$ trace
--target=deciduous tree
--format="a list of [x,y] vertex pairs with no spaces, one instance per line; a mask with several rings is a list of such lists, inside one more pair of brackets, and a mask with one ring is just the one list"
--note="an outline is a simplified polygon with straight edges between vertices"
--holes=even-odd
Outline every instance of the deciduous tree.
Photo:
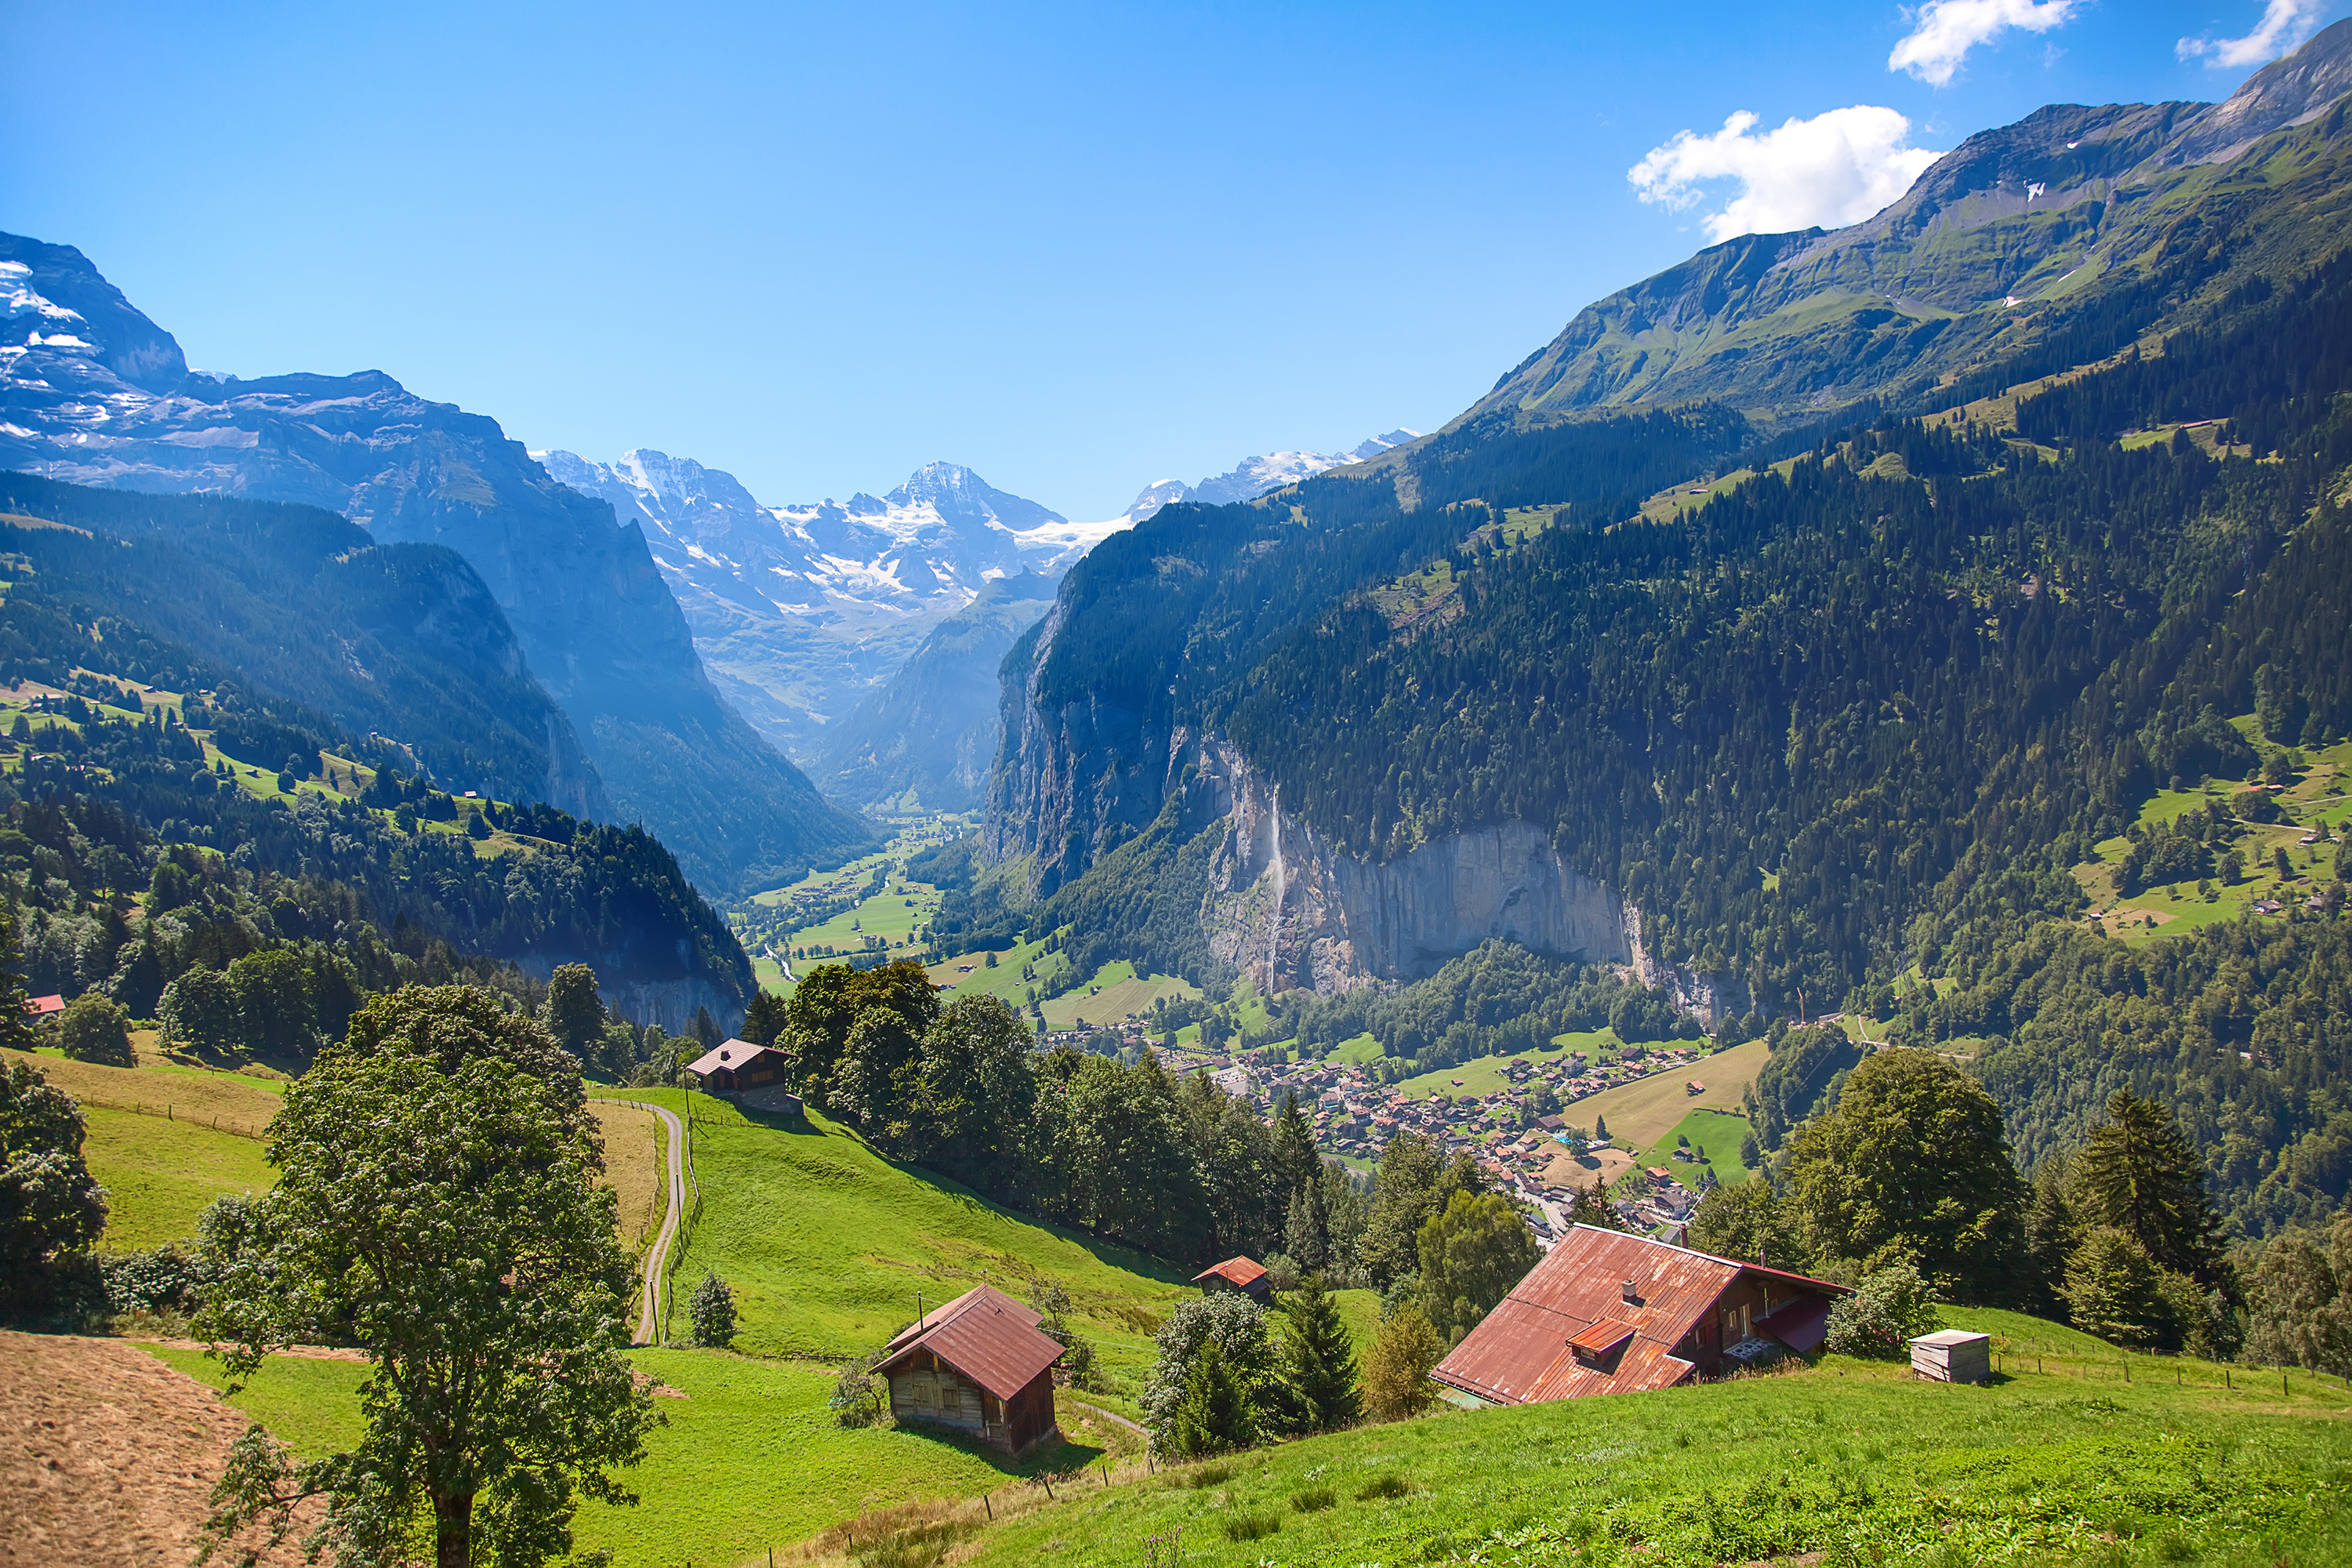
[[68,1059],[126,1068],[136,1065],[128,1030],[129,1016],[121,1006],[100,993],[86,993],[67,1006],[58,1022],[58,1044]]
[[2010,1295],[2021,1247],[2025,1186],[2014,1169],[1999,1110],[1982,1087],[1940,1056],[1918,1049],[1893,1049],[1870,1055],[1849,1075],[1836,1106],[1806,1123],[1793,1137],[1790,1173],[1791,1195],[1821,1247],[1830,1256],[1876,1265],[1910,1256],[1946,1299],[1985,1300]]
[[1528,1224],[1509,1200],[1498,1194],[1454,1193],[1443,1212],[1423,1224],[1418,1237],[1423,1310],[1433,1324],[1455,1341],[1462,1337],[1501,1301],[1535,1264],[1539,1254]]
[[1427,1375],[1444,1355],[1444,1341],[1418,1308],[1408,1304],[1382,1321],[1366,1356],[1362,1376],[1362,1394],[1370,1414],[1381,1420],[1397,1420],[1421,1413],[1435,1397]]
[[375,998],[353,1021],[352,1037],[289,1088],[268,1147],[280,1182],[248,1210],[243,1244],[211,1295],[200,1331],[222,1344],[232,1379],[247,1379],[274,1348],[342,1324],[373,1365],[360,1394],[364,1432],[354,1449],[299,1464],[257,1425],[239,1444],[215,1495],[210,1536],[216,1542],[260,1521],[282,1540],[300,1499],[324,1494],[329,1510],[311,1542],[351,1567],[407,1559],[425,1543],[439,1568],[536,1563],[571,1551],[570,1521],[580,1497],[632,1501],[612,1472],[636,1462],[655,1415],[625,1361],[625,1306],[634,1270],[614,1237],[615,1199],[595,1182],[602,1156],[575,1068],[536,1020],[506,1013],[490,993],[414,988]]

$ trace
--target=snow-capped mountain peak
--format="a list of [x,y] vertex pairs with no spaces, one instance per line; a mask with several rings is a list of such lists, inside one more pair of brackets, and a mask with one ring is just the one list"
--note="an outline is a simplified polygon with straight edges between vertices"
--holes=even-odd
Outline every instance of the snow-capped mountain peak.
[[1205,479],[1196,486],[1171,479],[1160,480],[1141,492],[1123,517],[1128,525],[1143,521],[1165,506],[1183,500],[1211,505],[1242,502],[1304,480],[1329,469],[1369,458],[1419,437],[1419,433],[1402,427],[1367,439],[1347,453],[1331,453],[1299,450],[1276,452],[1244,458],[1227,473]]

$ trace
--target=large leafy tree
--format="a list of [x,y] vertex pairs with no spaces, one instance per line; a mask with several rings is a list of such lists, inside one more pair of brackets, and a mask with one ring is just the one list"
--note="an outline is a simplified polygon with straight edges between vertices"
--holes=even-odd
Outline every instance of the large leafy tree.
[[1423,1306],[1433,1325],[1458,1341],[1502,1300],[1537,1262],[1538,1252],[1528,1224],[1508,1199],[1500,1194],[1455,1192],[1442,1213],[1425,1223],[1418,1235]]
[[23,1061],[0,1065],[0,1309],[14,1313],[37,1308],[48,1291],[50,1265],[58,1254],[88,1247],[101,1233],[108,1214],[103,1194],[81,1157],[86,1127],[79,1105],[67,1092],[49,1084],[41,1069]]
[[882,1104],[891,1081],[940,1016],[938,994],[925,969],[911,961],[898,961],[862,972],[845,965],[820,965],[803,978],[787,1004],[785,1023],[773,1043],[792,1056],[803,1094],[819,1102],[836,1103],[835,1078],[853,1053],[852,1036],[861,1017],[877,1010],[889,1016],[872,1021],[846,1089],[849,1114],[859,1114],[867,1104]]
[[1004,1188],[1016,1173],[1037,1088],[1029,1062],[1034,1037],[1016,1013],[996,997],[976,996],[952,1002],[924,1038],[921,1052],[921,1115],[932,1165],[982,1190]]
[[1811,1261],[1804,1245],[1802,1225],[1790,1204],[1780,1198],[1768,1178],[1759,1174],[1742,1184],[1717,1184],[1704,1193],[1687,1230],[1687,1240],[1691,1247],[1716,1255],[1786,1268],[1809,1267]]
[[2214,1285],[2225,1273],[2221,1220],[2207,1194],[2203,1163],[2194,1143],[2163,1105],[2120,1088],[2107,1100],[2107,1121],[2094,1131],[2074,1163],[2075,1184],[2096,1222],[2130,1234],[2159,1266]]
[[1874,1266],[1899,1257],[1910,1257],[1942,1293],[1968,1300],[1995,1300],[2011,1294],[2013,1268],[2021,1252],[2026,1188],[2013,1167],[1999,1110],[1984,1089],[1940,1056],[1915,1048],[1874,1053],[1853,1070],[1834,1108],[1811,1119],[1793,1136],[1789,1170],[1791,1195],[1826,1254]]
[[365,1352],[373,1369],[360,1391],[364,1432],[354,1449],[299,1465],[257,1426],[240,1442],[215,1495],[211,1531],[215,1542],[264,1521],[273,1541],[289,1531],[294,1503],[324,1494],[329,1509],[313,1542],[348,1566],[406,1560],[428,1543],[436,1568],[533,1564],[571,1551],[570,1521],[580,1497],[629,1502],[613,1470],[635,1463],[655,1415],[623,1354],[632,1265],[614,1239],[614,1197],[594,1181],[603,1161],[574,1067],[535,1020],[505,1013],[488,994],[414,988],[373,999],[339,1047],[289,1089],[268,1150],[281,1180],[247,1212],[244,1238],[200,1320],[236,1380],[249,1377],[270,1350],[338,1326]]
[[1155,1448],[1181,1457],[1254,1444],[1288,1426],[1289,1402],[1282,1378],[1282,1359],[1263,1308],[1252,1299],[1235,1292],[1221,1292],[1180,1301],[1155,1339],[1157,1356],[1141,1401]]

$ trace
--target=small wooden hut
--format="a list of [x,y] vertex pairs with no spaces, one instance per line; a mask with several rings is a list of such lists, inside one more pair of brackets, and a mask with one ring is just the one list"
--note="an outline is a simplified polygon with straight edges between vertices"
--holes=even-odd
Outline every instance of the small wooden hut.
[[898,1420],[961,1429],[1015,1456],[1058,1434],[1051,1373],[1063,1347],[1038,1329],[1039,1315],[992,1288],[981,1286],[926,1314],[889,1342],[876,1370],[889,1384],[891,1413]]

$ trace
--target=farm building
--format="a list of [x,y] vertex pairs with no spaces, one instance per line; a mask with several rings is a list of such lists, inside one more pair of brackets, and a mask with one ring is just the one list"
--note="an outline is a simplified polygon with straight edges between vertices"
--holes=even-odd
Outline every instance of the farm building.
[[1213,1266],[1194,1277],[1192,1282],[1207,1292],[1224,1290],[1238,1291],[1264,1303],[1269,1300],[1271,1289],[1265,1268],[1247,1257],[1236,1257]]
[[1498,1307],[1478,1324],[1431,1374],[1435,1381],[1479,1404],[1516,1405],[1666,1387],[1731,1370],[1767,1349],[1815,1350],[1823,1340],[1830,1304],[1844,1289],[1828,1282],[1614,1231],[1573,1226]]
[[990,1287],[980,1286],[921,1317],[890,1342],[876,1369],[888,1383],[892,1415],[898,1420],[959,1428],[1016,1455],[1057,1434],[1052,1370],[1064,1347],[1037,1329],[1040,1315]]
[[60,994],[27,998],[24,1005],[24,1014],[28,1020],[42,1022],[63,1014],[65,1004]]
[[733,1098],[760,1109],[798,1112],[802,1102],[785,1089],[792,1059],[782,1051],[755,1045],[739,1038],[729,1038],[685,1068],[694,1084],[709,1093]]

